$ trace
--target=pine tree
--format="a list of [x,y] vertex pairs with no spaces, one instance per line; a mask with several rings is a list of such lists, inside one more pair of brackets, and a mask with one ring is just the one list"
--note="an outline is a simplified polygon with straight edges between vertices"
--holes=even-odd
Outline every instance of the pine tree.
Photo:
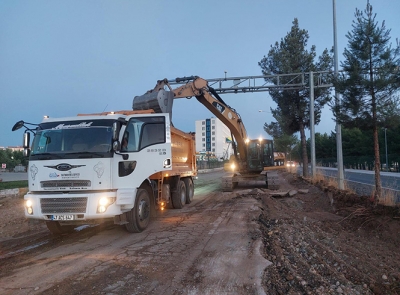
[[384,20],[380,26],[373,11],[369,1],[364,12],[356,9],[355,16],[352,26],[352,31],[347,34],[348,46],[344,51],[344,60],[341,64],[344,73],[338,77],[334,83],[336,88],[342,96],[341,104],[333,108],[336,118],[343,126],[348,128],[357,127],[362,130],[373,130],[375,183],[374,201],[377,203],[382,194],[380,175],[380,163],[378,133],[379,128],[389,124],[392,110],[397,108],[397,99],[394,99],[394,94],[399,87],[400,47],[398,41],[396,47],[392,48],[390,43],[390,30],[386,29]]
[[[333,61],[332,54],[326,48],[316,62],[314,61],[317,55],[315,45],[308,50],[307,45],[309,37],[308,31],[299,28],[298,20],[295,18],[290,32],[278,43],[271,47],[267,55],[259,62],[263,75],[269,75],[299,73],[307,73],[311,71],[324,71],[331,70]],[[276,88],[270,91],[270,95],[277,105],[275,110],[270,110],[285,134],[292,135],[299,131],[302,149],[303,175],[308,176],[308,164],[307,147],[305,131],[310,125],[310,91],[308,86],[301,89],[282,89]],[[314,112],[315,124],[320,123],[321,109],[330,99],[328,88],[314,88]],[[289,83],[293,83],[293,77],[286,77],[280,77],[280,84]],[[266,78],[267,82],[277,83],[276,78]]]
[[289,155],[291,155],[293,148],[298,142],[298,138],[294,135],[288,135],[283,132],[280,126],[277,122],[273,122],[270,124],[265,123],[264,125],[264,129],[269,135],[273,137],[274,141],[274,150],[280,152],[284,152],[287,159]]

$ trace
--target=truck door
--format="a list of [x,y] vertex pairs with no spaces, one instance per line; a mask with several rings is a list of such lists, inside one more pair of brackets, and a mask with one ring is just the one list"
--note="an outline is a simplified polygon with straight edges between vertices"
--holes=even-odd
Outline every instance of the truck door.
[[121,154],[128,154],[128,159],[124,160],[122,156],[117,154],[115,155],[115,170],[118,171],[115,181],[116,187],[123,188],[136,188],[147,178],[154,173],[167,170],[171,170],[172,165],[171,160],[171,136],[169,114],[147,114],[145,115],[135,115],[129,116],[127,124],[121,138]]

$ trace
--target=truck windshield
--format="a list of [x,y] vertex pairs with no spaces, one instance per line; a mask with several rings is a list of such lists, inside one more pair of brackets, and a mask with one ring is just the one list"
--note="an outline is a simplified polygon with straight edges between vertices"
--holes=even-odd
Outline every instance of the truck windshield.
[[75,127],[60,128],[59,125],[50,129],[41,130],[37,131],[32,144],[31,153],[31,159],[40,160],[67,158],[110,157],[112,156],[111,148],[112,138],[112,126],[86,126],[80,129],[79,125],[71,125]]

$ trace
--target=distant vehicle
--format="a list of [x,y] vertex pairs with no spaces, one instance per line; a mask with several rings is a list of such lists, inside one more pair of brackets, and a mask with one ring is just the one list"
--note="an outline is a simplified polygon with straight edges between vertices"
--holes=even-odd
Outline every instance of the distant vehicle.
[[24,172],[26,171],[26,167],[22,165],[16,165],[13,170],[15,172]]
[[286,164],[287,167],[295,167],[296,165],[297,164],[293,161],[287,161]]

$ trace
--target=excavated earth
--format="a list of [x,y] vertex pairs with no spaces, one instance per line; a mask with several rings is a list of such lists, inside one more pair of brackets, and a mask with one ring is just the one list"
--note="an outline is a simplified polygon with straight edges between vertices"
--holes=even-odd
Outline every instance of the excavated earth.
[[195,200],[181,210],[168,210],[157,216],[143,233],[129,234],[121,227],[106,223],[99,226],[85,226],[77,228],[74,233],[61,236],[52,236],[42,222],[28,221],[23,216],[23,196],[8,196],[0,199],[0,294],[355,294],[400,294],[400,209],[372,206],[367,197],[361,197],[345,191],[338,191],[321,183],[314,185],[292,173],[280,172],[281,186],[279,193],[265,189],[260,183],[249,183],[239,186],[232,192],[222,192],[219,185],[222,172],[214,172],[200,176],[196,183]]

